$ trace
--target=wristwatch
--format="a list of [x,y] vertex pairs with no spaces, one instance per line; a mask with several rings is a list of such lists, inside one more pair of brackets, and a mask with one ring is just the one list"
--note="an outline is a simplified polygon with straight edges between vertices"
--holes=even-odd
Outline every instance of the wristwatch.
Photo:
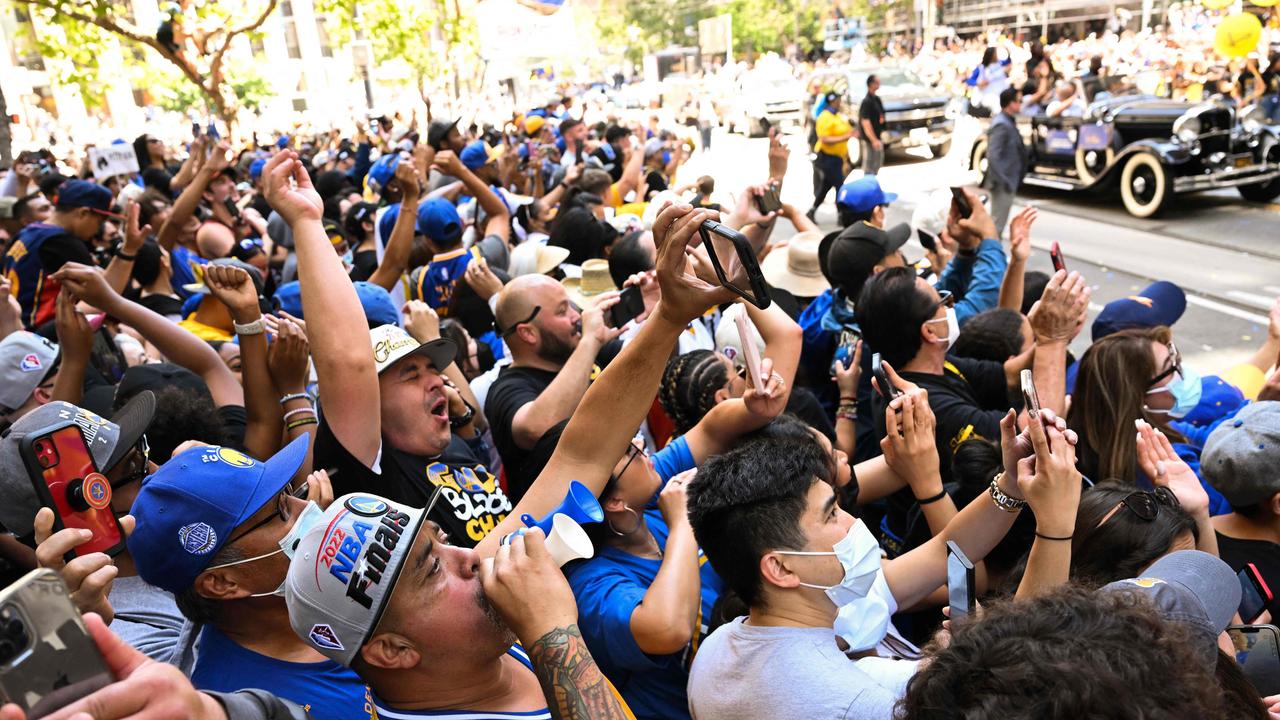
[[463,400],[466,407],[466,412],[460,416],[450,416],[449,422],[451,430],[458,430],[472,422],[476,413],[475,409]]
[[233,321],[233,328],[236,334],[245,336],[262,334],[265,330],[265,321],[260,317],[256,320],[246,324],[237,323]]
[[120,242],[115,246],[113,251],[115,256],[116,257],[122,260],[131,262],[137,260],[137,254],[128,254],[123,251],[124,243]]

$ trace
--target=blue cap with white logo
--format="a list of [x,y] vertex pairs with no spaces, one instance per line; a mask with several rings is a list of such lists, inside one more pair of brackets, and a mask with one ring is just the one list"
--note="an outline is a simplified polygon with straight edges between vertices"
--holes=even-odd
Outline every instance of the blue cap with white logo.
[[426,236],[430,240],[438,244],[450,244],[459,240],[462,234],[462,224],[460,216],[455,206],[444,198],[430,198],[418,206],[416,228],[419,234]]
[[195,447],[175,456],[144,481],[132,508],[137,526],[128,539],[128,547],[141,577],[145,582],[178,595],[189,588],[233,535],[235,529],[268,504],[275,501],[305,460],[310,439],[305,435],[296,439],[264,463],[231,448],[212,446]]
[[856,180],[846,183],[838,190],[837,203],[856,213],[865,213],[877,206],[890,204],[899,196],[895,193],[887,193],[883,191],[875,175],[866,175]]

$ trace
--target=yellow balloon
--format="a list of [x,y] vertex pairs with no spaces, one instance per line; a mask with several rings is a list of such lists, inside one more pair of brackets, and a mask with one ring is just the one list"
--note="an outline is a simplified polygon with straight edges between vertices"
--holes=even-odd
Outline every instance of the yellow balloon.
[[1234,0],[1202,0],[1202,5],[1207,8],[1217,10],[1224,9],[1231,6],[1234,2]]
[[1270,7],[1276,5],[1280,0],[1251,0],[1251,3],[1256,6],[1263,7]]
[[1214,46],[1218,53],[1226,57],[1233,58],[1244,57],[1256,50],[1261,36],[1262,27],[1258,17],[1250,13],[1241,13],[1225,17],[1217,27]]

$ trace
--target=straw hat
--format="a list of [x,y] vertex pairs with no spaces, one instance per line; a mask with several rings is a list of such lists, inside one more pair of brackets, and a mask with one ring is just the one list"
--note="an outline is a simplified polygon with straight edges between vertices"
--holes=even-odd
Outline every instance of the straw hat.
[[509,274],[512,278],[528,274],[545,274],[554,269],[567,259],[570,253],[567,248],[548,245],[534,241],[527,241],[518,245],[512,250],[509,266]]
[[607,261],[602,259],[590,259],[583,263],[581,269],[581,278],[565,278],[561,282],[570,298],[579,308],[585,308],[593,305],[602,294],[617,289],[610,275]]
[[761,265],[762,273],[770,285],[783,289],[799,297],[816,297],[830,287],[820,268],[818,248],[823,236],[822,231],[812,230],[799,233],[792,237],[785,247],[775,249],[767,255]]

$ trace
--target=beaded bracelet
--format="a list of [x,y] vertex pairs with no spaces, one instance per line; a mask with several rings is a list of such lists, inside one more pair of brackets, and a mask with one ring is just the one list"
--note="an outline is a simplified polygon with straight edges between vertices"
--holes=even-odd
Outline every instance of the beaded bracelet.
[[314,410],[309,407],[305,407],[288,411],[283,414],[283,420],[288,421],[290,417],[300,414],[307,414],[314,417]]
[[304,392],[302,393],[294,393],[283,396],[280,400],[280,404],[283,406],[290,401],[300,399],[304,399],[310,402],[311,396]]
[[286,427],[289,431],[305,425],[318,424],[318,419],[314,417],[309,417],[291,422],[286,425]]

